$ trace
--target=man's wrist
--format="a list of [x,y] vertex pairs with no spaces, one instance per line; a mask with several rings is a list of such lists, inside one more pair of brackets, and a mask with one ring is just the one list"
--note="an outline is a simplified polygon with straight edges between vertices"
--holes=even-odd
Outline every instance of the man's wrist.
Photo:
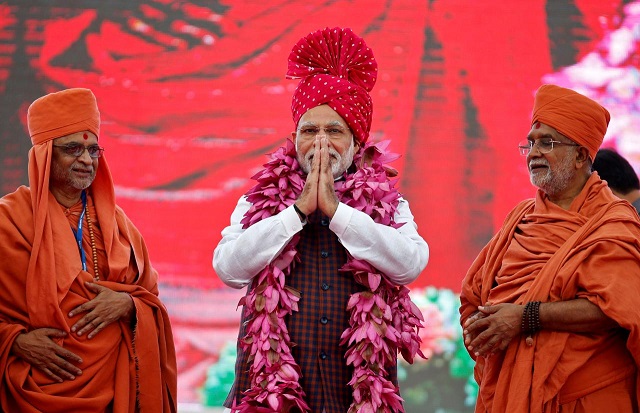
[[18,335],[15,338],[10,348],[10,354],[15,356],[19,356],[21,352],[19,351],[20,349],[20,344],[17,340],[22,339],[24,332],[23,332]]
[[337,210],[339,205],[339,202],[336,198],[335,204],[330,207],[331,210],[327,215],[331,221],[333,218]]
[[304,223],[307,221],[307,215],[303,213],[295,203],[293,205],[294,210],[295,210],[299,217],[301,222]]

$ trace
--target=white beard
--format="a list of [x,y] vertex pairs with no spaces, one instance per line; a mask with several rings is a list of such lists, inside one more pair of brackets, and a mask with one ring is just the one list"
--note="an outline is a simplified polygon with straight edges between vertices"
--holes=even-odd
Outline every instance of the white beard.
[[[355,143],[352,138],[350,147],[341,155],[334,148],[329,148],[329,154],[331,158],[331,168],[334,179],[338,178],[352,165],[355,152]],[[312,160],[315,153],[314,149],[310,150],[303,158],[298,150],[298,145],[296,141],[297,159],[303,171],[308,174],[311,170]]]
[[[549,168],[546,174],[542,175],[535,175],[530,172],[530,179],[531,183],[539,188],[547,194],[552,196],[565,190],[568,186],[575,173],[572,167],[575,158],[568,156],[562,162],[557,165],[557,169],[553,171]],[[548,166],[548,163],[545,159],[544,162],[535,162],[538,164],[544,164]]]
[[83,190],[88,188],[92,183],[96,175],[96,170],[92,166],[90,167],[92,172],[91,176],[84,178],[78,178],[73,176],[73,168],[88,169],[88,167],[74,163],[65,170],[57,163],[52,163],[51,172],[52,178],[57,182],[62,183],[68,187],[78,190]]

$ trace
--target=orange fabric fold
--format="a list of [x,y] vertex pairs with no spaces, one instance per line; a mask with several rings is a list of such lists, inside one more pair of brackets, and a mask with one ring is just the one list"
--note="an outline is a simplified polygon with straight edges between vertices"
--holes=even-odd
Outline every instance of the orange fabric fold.
[[548,84],[540,87],[536,92],[531,124],[541,122],[552,127],[565,136],[588,149],[593,161],[597,152],[603,141],[610,119],[610,114],[606,109],[593,100],[570,89]]
[[49,190],[49,176],[52,147],[52,139],[32,147],[29,156],[29,176],[30,188],[22,187],[0,200],[0,252],[4,262],[0,269],[0,367],[2,374],[0,397],[1,410],[27,412],[89,412],[104,411],[113,398],[112,412],[176,412],[177,377],[175,351],[168,313],[158,297],[157,273],[150,264],[147,250],[140,233],[116,204],[111,175],[105,157],[100,158],[95,180],[89,189],[101,250],[108,260],[108,273],[102,273],[101,285],[131,294],[135,306],[137,323],[134,330],[124,323],[113,324],[90,340],[70,334],[58,343],[81,356],[84,374],[71,381],[55,383],[23,361],[10,354],[11,345],[18,334],[42,327],[53,327],[70,333],[70,327],[78,320],[67,318],[71,309],[95,297],[83,284],[93,276],[82,270],[77,247],[67,217]]
[[[616,332],[581,334],[544,330],[535,335],[533,347],[526,345],[524,338],[514,339],[505,352],[486,358],[477,358],[474,376],[481,386],[475,412],[526,412],[539,413],[549,411],[562,388],[572,374],[589,366],[591,360],[612,345],[611,340],[620,339],[636,365],[635,375],[640,365],[640,308],[637,304],[640,288],[640,223],[631,205],[616,198],[597,174],[593,173],[580,194],[567,211],[551,203],[540,190],[535,200],[522,201],[507,217],[501,229],[478,255],[463,281],[460,310],[462,323],[482,305],[488,302],[523,304],[530,301],[551,302],[585,298],[598,305],[605,314],[619,324],[621,329]],[[636,389],[635,403],[639,402],[640,389]]]
[[81,131],[87,130],[93,133],[99,138],[100,134],[100,116],[95,97],[90,89],[72,88],[46,95],[33,102],[28,109],[27,118],[29,131],[33,145],[37,145],[47,141]]

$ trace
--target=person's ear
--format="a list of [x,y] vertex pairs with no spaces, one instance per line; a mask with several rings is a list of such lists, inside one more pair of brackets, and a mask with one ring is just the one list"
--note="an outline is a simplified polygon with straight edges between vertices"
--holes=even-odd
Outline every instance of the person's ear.
[[294,143],[295,143],[297,135],[296,131],[292,131],[291,134],[291,138]]
[[576,159],[577,165],[579,168],[583,166],[589,159],[589,150],[585,147],[582,146],[577,148],[576,155]]

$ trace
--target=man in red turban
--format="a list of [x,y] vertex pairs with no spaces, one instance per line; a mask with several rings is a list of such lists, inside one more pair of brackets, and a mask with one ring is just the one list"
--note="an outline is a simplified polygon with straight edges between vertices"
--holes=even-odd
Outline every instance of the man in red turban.
[[176,359],[168,313],[158,297],[157,273],[151,266],[146,248],[140,233],[116,204],[112,179],[102,148],[97,144],[100,133],[100,116],[94,95],[89,89],[68,89],[39,98],[28,109],[28,126],[33,146],[29,154],[29,187],[22,187],[0,199],[0,255],[3,261],[0,271],[0,368],[2,375],[0,390],[0,410],[7,412],[176,412]]
[[429,248],[418,232],[407,202],[400,197],[388,175],[387,161],[394,160],[384,150],[386,145],[368,143],[372,117],[372,103],[369,94],[376,81],[377,65],[371,49],[349,29],[329,28],[311,33],[298,41],[290,53],[287,77],[301,79],[292,99],[292,111],[295,129],[286,145],[273,154],[265,169],[254,176],[258,183],[241,198],[214,254],[213,265],[219,277],[230,287],[247,287],[239,339],[236,380],[225,405],[233,410],[247,413],[259,411],[337,413],[349,411],[402,411],[396,376],[396,358],[399,350],[410,362],[418,351],[417,329],[421,315],[412,311],[405,285],[414,280],[427,264]]
[[637,304],[640,288],[640,224],[636,212],[628,202],[618,199],[592,168],[592,161],[603,140],[610,117],[607,110],[592,100],[571,90],[552,85],[543,85],[536,93],[531,127],[526,140],[519,144],[520,153],[526,156],[531,182],[539,188],[535,199],[523,201],[508,215],[502,227],[480,253],[468,272],[462,286],[460,313],[465,343],[470,354],[476,361],[475,376],[480,388],[475,412],[489,413],[520,412],[638,412],[640,390],[638,376],[640,361],[640,308]]

